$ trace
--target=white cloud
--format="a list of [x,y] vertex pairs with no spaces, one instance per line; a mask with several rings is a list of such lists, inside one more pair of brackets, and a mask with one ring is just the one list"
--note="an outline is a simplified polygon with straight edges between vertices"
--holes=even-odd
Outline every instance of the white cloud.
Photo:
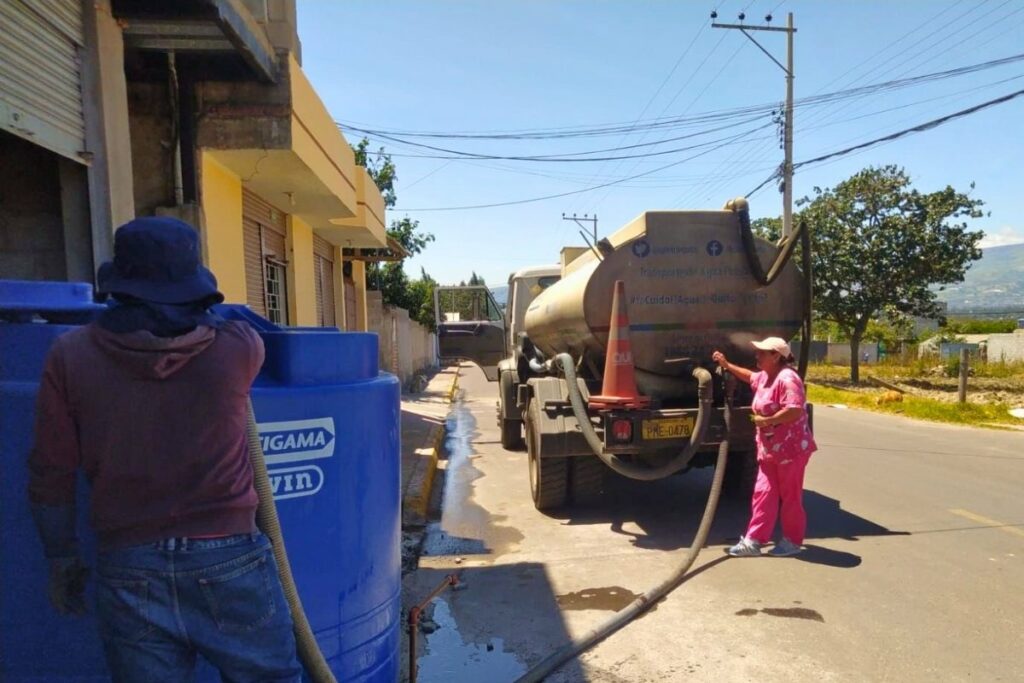
[[979,246],[983,248],[1002,246],[1014,244],[1024,243],[1024,230],[1006,225],[995,231],[985,230],[985,237],[980,241]]

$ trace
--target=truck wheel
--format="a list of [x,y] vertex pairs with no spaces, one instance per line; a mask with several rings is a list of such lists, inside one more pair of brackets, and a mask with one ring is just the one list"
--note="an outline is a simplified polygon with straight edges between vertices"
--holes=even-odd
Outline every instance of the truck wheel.
[[504,448],[511,450],[516,450],[522,447],[523,443],[522,434],[522,419],[510,419],[505,417],[509,412],[508,408],[515,400],[515,388],[512,372],[501,372],[499,380],[499,397],[498,414],[499,426],[501,430],[501,443]]
[[567,500],[568,490],[568,459],[564,457],[554,458],[542,458],[540,451],[540,436],[537,427],[540,419],[538,403],[534,400],[530,400],[528,408],[528,418],[526,424],[526,438],[529,466],[529,473],[531,494],[536,508],[542,512],[564,506]]
[[588,456],[579,456],[571,458],[570,469],[570,494],[573,505],[588,506],[599,501],[603,492],[608,468],[599,458]]
[[521,448],[523,444],[522,430],[523,424],[520,420],[501,419],[500,423],[501,431],[501,443],[504,448],[510,450],[517,450]]
[[737,451],[729,453],[723,484],[723,493],[730,498],[738,500],[749,500],[752,496],[757,477],[758,467],[755,451]]

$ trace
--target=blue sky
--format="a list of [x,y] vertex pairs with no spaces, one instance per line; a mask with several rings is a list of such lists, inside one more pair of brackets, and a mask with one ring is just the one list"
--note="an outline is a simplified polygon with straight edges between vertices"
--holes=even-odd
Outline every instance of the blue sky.
[[[773,25],[784,25],[787,11],[795,15],[795,98],[911,77],[1024,53],[1024,3],[1019,0],[905,0],[873,1],[726,0],[722,2],[599,0],[438,1],[298,0],[303,67],[336,120],[378,131],[486,132],[645,123],[657,118],[690,116],[783,101],[785,74],[739,32],[710,28],[709,11],[717,9],[720,21],[735,23],[738,12],[747,11],[746,23],[763,23],[766,12],[774,12]],[[719,208],[727,199],[747,193],[768,176],[783,157],[767,112],[733,128],[707,132],[723,123],[695,123],[683,130],[626,132],[608,136],[549,140],[403,139],[462,151],[507,156],[562,155],[612,147],[648,145],[599,157],[667,150],[715,141],[728,142],[646,158],[583,163],[423,158],[438,152],[375,137],[395,156],[398,204],[389,219],[407,214],[437,238],[422,255],[406,263],[407,273],[417,278],[421,267],[443,284],[467,279],[474,270],[494,286],[520,267],[556,262],[561,246],[582,243],[576,224],[562,220],[562,213],[598,215],[598,233],[608,235],[646,209]],[[984,246],[1024,242],[1021,202],[1024,179],[1023,97],[922,133],[798,171],[793,183],[795,198],[835,184],[866,166],[894,163],[905,167],[921,191],[934,191],[948,184],[986,200],[991,216],[973,223],[988,234]],[[963,76],[796,109],[794,155],[797,162],[891,133],[1024,88],[1024,60]],[[417,210],[508,202],[579,190],[647,172],[675,162],[672,167],[613,186],[554,199],[486,209],[431,211]],[[780,215],[782,197],[771,184],[750,199],[754,216]],[[785,34],[761,33],[756,36],[784,64]],[[654,145],[648,144],[696,132],[703,136]],[[352,143],[360,134],[345,132]]]

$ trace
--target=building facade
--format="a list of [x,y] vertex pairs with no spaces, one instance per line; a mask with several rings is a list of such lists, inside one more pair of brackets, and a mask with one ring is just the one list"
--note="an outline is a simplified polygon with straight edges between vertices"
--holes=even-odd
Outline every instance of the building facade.
[[348,330],[367,330],[364,254],[387,248],[383,199],[365,169],[356,165],[352,151],[303,72],[294,0],[7,0],[0,7],[0,135],[0,278],[93,281],[96,266],[111,257],[113,229],[139,215],[174,215],[193,225],[201,232],[204,260],[216,275],[228,302],[243,303],[276,323],[303,326],[335,326]]

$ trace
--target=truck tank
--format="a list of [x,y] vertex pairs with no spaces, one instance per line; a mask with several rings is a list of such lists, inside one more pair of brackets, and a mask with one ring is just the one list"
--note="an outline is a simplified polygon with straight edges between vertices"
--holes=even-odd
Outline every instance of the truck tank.
[[[740,216],[733,210],[712,211],[648,211],[607,238],[601,257],[592,249],[565,266],[562,279],[534,299],[525,316],[525,330],[531,342],[548,357],[563,352],[592,361],[591,367],[599,367],[606,348],[615,280],[624,280],[637,382],[642,393],[663,399],[690,392],[689,373],[695,363],[707,363],[714,349],[720,349],[736,362],[753,365],[751,341],[769,336],[791,338],[800,328],[804,301],[803,278],[791,260],[769,286],[761,286],[753,276],[742,241]],[[779,249],[764,239],[755,239],[761,264],[773,263]]]

